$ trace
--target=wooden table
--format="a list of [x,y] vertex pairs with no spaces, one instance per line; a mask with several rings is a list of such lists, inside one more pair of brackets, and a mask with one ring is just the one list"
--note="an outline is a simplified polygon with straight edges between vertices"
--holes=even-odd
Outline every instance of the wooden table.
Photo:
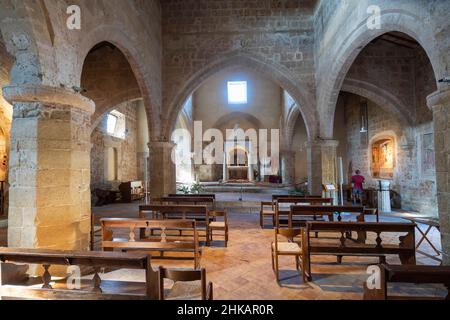
[[[441,262],[441,266],[443,262],[439,257],[442,256],[442,252],[436,248],[429,238],[429,234],[434,228],[440,232],[440,225],[439,221],[434,219],[416,218],[404,218],[407,220],[416,223],[416,228],[419,232],[421,236],[419,241],[416,246],[416,252],[417,252],[433,260]],[[419,249],[424,242],[428,242],[431,247],[436,255],[432,255],[423,251]],[[426,226],[426,230],[424,231],[420,228],[419,224],[422,224]]]

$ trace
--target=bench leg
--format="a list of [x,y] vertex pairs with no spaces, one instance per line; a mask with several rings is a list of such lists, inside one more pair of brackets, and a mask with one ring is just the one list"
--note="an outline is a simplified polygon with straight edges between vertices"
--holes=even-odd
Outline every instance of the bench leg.
[[225,247],[228,247],[228,243],[229,237],[228,232],[228,228],[226,228],[225,233]]
[[264,228],[264,218],[262,212],[260,212],[260,227],[263,228]]
[[337,262],[338,264],[342,264],[343,256],[339,255],[338,257],[337,255]]

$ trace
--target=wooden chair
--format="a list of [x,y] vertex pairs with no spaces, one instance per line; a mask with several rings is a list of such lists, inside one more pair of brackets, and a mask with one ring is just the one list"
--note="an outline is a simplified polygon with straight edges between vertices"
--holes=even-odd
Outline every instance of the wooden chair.
[[272,225],[275,226],[275,213],[274,202],[261,202],[260,215],[260,224],[261,228],[264,228],[265,222],[266,217],[271,217],[272,221]]
[[[213,285],[210,281],[207,285],[206,276],[206,269],[196,270],[184,270],[166,269],[160,266],[159,271],[159,287],[160,291],[159,296],[160,300],[213,300]],[[169,279],[175,282],[171,290],[165,290],[164,285],[164,279]]]
[[[279,256],[295,256],[296,266],[298,271],[301,267],[303,281],[306,282],[308,281],[310,277],[307,273],[307,269],[305,263],[303,246],[303,242],[305,237],[304,233],[304,229],[285,229],[275,228],[275,242],[273,242],[271,247],[272,253],[272,267],[276,275],[276,278],[278,282],[280,281],[279,276]],[[288,240],[286,241],[279,241],[279,236],[282,236]],[[302,238],[301,239],[300,244],[293,240],[298,237]]]
[[[214,231],[220,231],[224,232],[225,243],[225,247],[227,247],[228,243],[229,236],[228,235],[228,227],[227,212],[225,211],[209,211],[209,216],[214,218],[214,221],[210,222],[208,227],[209,229],[209,235],[210,237],[209,242],[213,242],[213,235]],[[216,221],[217,216],[218,217],[223,217],[223,221]]]

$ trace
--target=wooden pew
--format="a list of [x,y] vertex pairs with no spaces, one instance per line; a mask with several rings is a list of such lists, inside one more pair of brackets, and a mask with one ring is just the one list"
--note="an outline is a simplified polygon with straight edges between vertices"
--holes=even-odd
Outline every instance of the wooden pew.
[[[196,227],[196,222],[193,220],[156,220],[134,219],[101,219],[102,229],[102,247],[104,251],[112,251],[116,249],[124,251],[138,250],[151,252],[155,251],[160,253],[162,258],[166,252],[192,252],[194,255],[194,268],[198,268],[201,253],[201,249],[199,245],[198,234]],[[193,235],[176,236],[167,232],[183,230],[188,231]],[[120,229],[127,231],[127,238],[114,237]],[[156,235],[152,232],[150,235],[142,234],[142,229],[153,231],[160,230],[160,234]],[[137,229],[141,231],[140,239],[136,239],[136,233]]]
[[[446,266],[405,266],[387,265],[383,264],[379,266],[380,270],[380,288],[369,289],[366,282],[364,285],[364,300],[390,300],[413,299],[414,297],[410,296],[390,296],[388,293],[388,283],[401,283],[424,284],[442,284],[447,290],[446,300],[450,300],[450,267]],[[428,299],[438,299],[436,298],[432,298],[416,297],[414,298],[423,300]]]
[[320,196],[309,195],[305,196],[291,195],[272,195],[272,202],[275,202],[280,199],[301,198],[307,198],[312,199],[316,198],[317,199],[323,198],[324,197],[320,195]]
[[[0,248],[0,296],[4,299],[13,299],[76,300],[122,300],[141,299],[146,300],[159,298],[158,271],[151,268],[151,256],[144,254],[137,254],[114,252],[93,252],[59,251],[24,249]],[[66,267],[75,266],[82,268],[88,268],[94,275],[93,280],[82,280],[80,290],[69,290],[66,279],[59,281],[52,282],[51,273],[51,266],[62,266]],[[113,269],[143,269],[146,273],[146,283],[141,284],[119,281],[101,281],[100,271],[104,268]],[[8,276],[9,270],[25,269],[17,264],[25,264],[42,265],[43,273],[42,277],[30,278],[24,274],[19,279],[17,273],[13,276]]]
[[[338,263],[342,263],[343,256],[369,256],[379,257],[384,264],[386,255],[398,255],[402,264],[412,265],[416,265],[415,236],[415,224],[409,223],[377,223],[355,222],[307,222],[305,235],[303,240],[306,259],[306,264],[308,268],[308,273],[311,274],[311,256],[316,255],[333,255],[337,257]],[[376,235],[375,243],[361,243],[347,237],[347,232],[358,232],[371,233]],[[382,236],[383,234],[401,233],[406,235],[399,236],[399,244],[384,244]],[[336,233],[340,235],[339,239],[312,238],[310,234],[315,232]]]
[[215,197],[197,196],[171,196],[167,197],[156,198],[152,199],[152,204],[156,204],[177,205],[201,205],[208,206],[210,210],[215,210]]
[[[303,206],[307,206],[320,205],[320,207],[327,206],[331,206],[334,200],[330,198],[314,198],[294,197],[289,198],[281,198],[275,201],[275,218],[276,226],[279,227],[280,225],[280,221],[283,216],[287,222],[290,214],[290,208],[281,208],[282,205],[286,206],[287,205],[298,205],[303,204]],[[330,222],[334,220],[333,212],[328,214]]]
[[[314,220],[318,220],[316,216],[328,216],[328,221],[332,222],[335,221],[334,215],[337,214],[337,219],[340,223],[342,220],[342,213],[347,213],[356,214],[356,222],[365,222],[365,215],[372,215],[373,211],[365,209],[364,207],[356,206],[330,206],[292,206],[289,214],[288,221],[292,226],[292,221],[295,216],[311,217],[312,216]],[[366,232],[358,232],[357,242],[364,242],[366,239]],[[351,238],[351,234],[347,234],[348,237]]]
[[[323,199],[317,196],[309,197],[304,197],[288,195],[272,195],[272,202],[261,202],[260,215],[260,225],[263,229],[265,225],[266,216],[271,218],[273,227],[277,226],[276,213],[276,208],[278,203],[282,203],[286,204],[290,203],[294,204],[303,203],[314,204],[318,204],[333,203],[328,199]],[[290,211],[286,210],[285,215],[287,216]]]
[[[181,220],[194,220],[198,223],[196,225],[197,230],[203,230],[205,233],[205,240],[208,246],[210,237],[208,225],[212,221],[213,217],[210,217],[209,212],[210,212],[206,206],[188,205],[144,205],[139,207],[139,218],[143,219],[147,218],[146,214],[150,213],[152,215],[152,219],[157,219],[155,218],[166,220],[170,219]],[[182,230],[180,230],[180,235],[182,234]],[[142,235],[142,229],[141,231],[141,237]]]
[[216,195],[214,194],[169,194],[168,197],[177,197],[186,198],[193,197],[197,197],[214,198],[212,199],[216,200]]

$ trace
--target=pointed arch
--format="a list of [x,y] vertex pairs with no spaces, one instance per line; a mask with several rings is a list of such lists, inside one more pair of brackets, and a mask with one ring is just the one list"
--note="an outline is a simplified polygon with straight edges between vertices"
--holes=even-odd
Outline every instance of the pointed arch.
[[175,125],[177,117],[183,105],[184,101],[208,79],[212,75],[226,68],[236,66],[243,66],[260,73],[272,80],[289,93],[296,102],[305,121],[307,130],[309,136],[315,136],[317,129],[317,113],[313,103],[313,98],[309,92],[298,84],[288,69],[278,64],[260,59],[256,57],[243,52],[237,51],[221,57],[210,63],[190,77],[169,105],[170,113],[163,131],[165,136],[169,136]]

